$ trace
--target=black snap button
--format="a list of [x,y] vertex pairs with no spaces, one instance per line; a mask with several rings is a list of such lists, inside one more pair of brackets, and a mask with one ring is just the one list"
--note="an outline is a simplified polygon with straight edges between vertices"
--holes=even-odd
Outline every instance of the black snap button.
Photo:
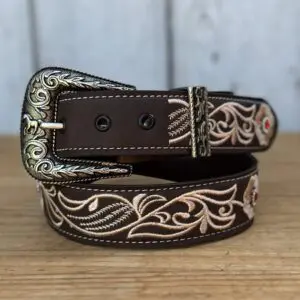
[[139,118],[139,126],[144,129],[147,130],[149,130],[153,128],[155,124],[155,118],[152,114],[146,113],[144,114],[142,114]]
[[108,116],[104,115],[101,115],[96,118],[95,125],[97,129],[98,130],[102,132],[104,132],[108,130],[111,126],[111,120]]

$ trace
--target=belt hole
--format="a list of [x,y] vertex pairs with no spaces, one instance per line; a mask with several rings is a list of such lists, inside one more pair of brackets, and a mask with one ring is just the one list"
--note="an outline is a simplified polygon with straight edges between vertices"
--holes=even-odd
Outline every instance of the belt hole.
[[111,126],[111,120],[108,116],[104,115],[101,115],[96,118],[95,123],[96,129],[101,132],[105,132],[109,130]]
[[140,127],[145,130],[149,130],[153,128],[155,124],[156,121],[154,116],[153,115],[148,113],[144,113],[139,117],[139,121],[138,122]]

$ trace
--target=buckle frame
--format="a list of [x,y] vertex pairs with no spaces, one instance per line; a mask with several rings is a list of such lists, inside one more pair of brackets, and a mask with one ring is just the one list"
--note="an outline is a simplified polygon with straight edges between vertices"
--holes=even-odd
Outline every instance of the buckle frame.
[[21,154],[24,167],[31,176],[39,181],[59,184],[64,183],[91,181],[102,178],[126,176],[131,175],[131,165],[76,159],[62,158],[57,155],[54,148],[55,142],[55,131],[63,128],[63,123],[56,123],[57,95],[65,90],[83,90],[104,89],[127,90],[135,90],[134,86],[112,81],[74,70],[64,68],[52,67],[42,69],[33,75],[27,87],[22,110],[20,134],[21,146]]

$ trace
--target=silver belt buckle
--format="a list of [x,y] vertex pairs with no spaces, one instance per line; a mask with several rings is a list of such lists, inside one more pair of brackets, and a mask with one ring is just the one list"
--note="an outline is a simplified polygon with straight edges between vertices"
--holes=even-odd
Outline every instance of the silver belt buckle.
[[101,178],[122,176],[131,174],[131,167],[128,165],[113,163],[75,159],[61,158],[55,152],[54,145],[55,131],[60,130],[64,128],[64,124],[56,122],[56,118],[57,94],[65,90],[103,89],[134,90],[136,87],[101,78],[73,70],[53,67],[40,70],[32,77],[27,87],[22,111],[20,136],[21,140],[21,152],[23,164],[30,175],[39,181],[55,183],[63,183],[91,181]]

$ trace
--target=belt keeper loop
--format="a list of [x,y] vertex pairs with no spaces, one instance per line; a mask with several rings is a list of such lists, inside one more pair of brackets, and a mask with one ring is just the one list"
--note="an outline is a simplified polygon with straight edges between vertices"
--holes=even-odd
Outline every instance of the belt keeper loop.
[[208,111],[208,107],[207,102],[208,94],[205,87],[194,86],[196,87],[188,87],[189,108],[190,112],[190,117],[191,139],[191,152],[193,158],[202,157],[211,155],[211,151],[209,137]]

